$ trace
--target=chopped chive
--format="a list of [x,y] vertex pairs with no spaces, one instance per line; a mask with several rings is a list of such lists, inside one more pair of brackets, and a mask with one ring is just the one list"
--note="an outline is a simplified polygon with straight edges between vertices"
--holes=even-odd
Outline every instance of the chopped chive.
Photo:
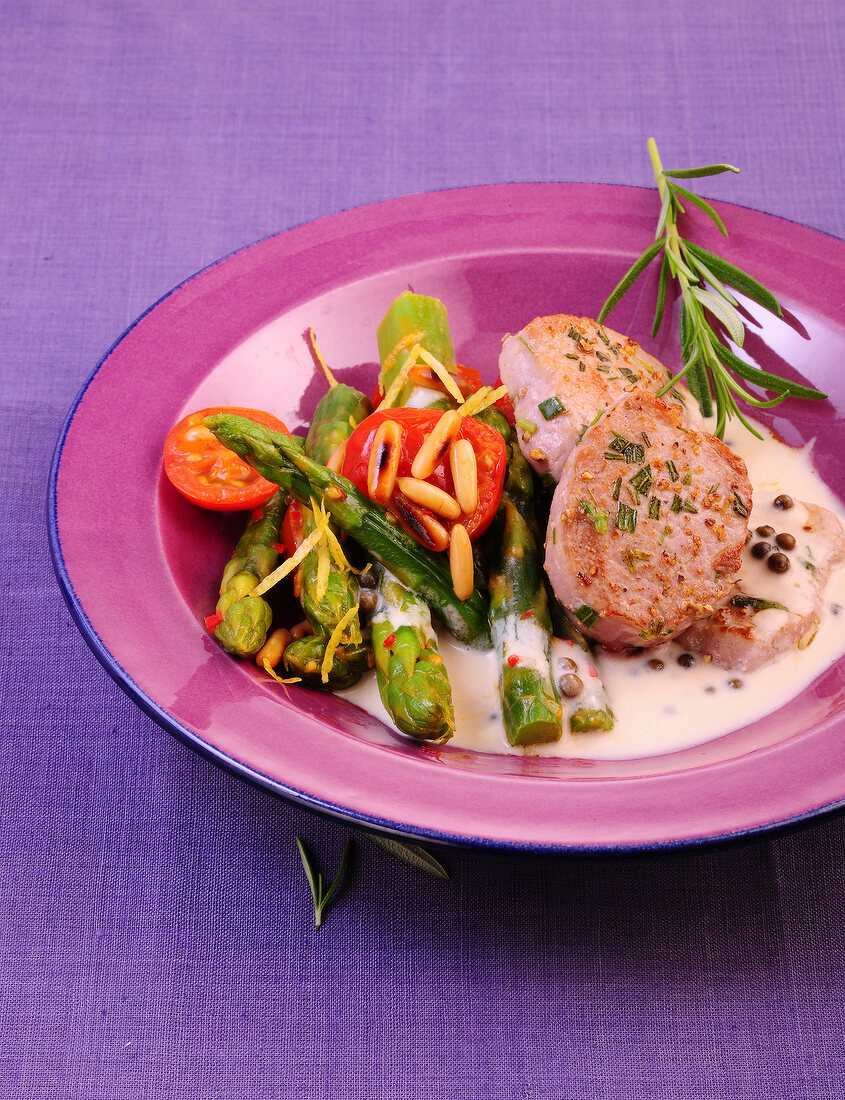
[[532,348],[522,336],[518,335],[518,339],[527,349],[533,355],[535,354]]
[[565,408],[555,395],[538,404],[538,409],[541,413],[546,421],[552,420],[561,413],[565,412]]
[[596,369],[601,372],[608,374],[611,368],[604,363],[600,362],[595,364]]
[[666,460],[666,469],[669,474],[671,481],[676,481],[680,478],[676,466],[672,460]]
[[639,469],[635,475],[629,479],[631,484],[638,494],[648,495],[652,484],[652,473],[650,465],[645,465]]
[[589,627],[595,624],[599,618],[599,612],[594,608],[587,604],[583,604],[575,610],[574,614],[585,626]]
[[624,366],[620,366],[619,369],[620,374],[624,376],[629,381],[635,383],[639,383],[640,380],[638,375],[634,371],[629,368]]
[[517,425],[522,431],[530,436],[537,432],[537,425],[529,420],[523,419],[517,419]]
[[682,484],[689,486],[692,482],[692,475],[691,471],[686,471],[683,475],[681,479]]
[[667,525],[663,530],[663,531],[658,542],[659,545],[662,545],[666,538],[671,532],[672,528]]
[[578,503],[593,522],[597,533],[602,534],[606,534],[608,527],[609,513],[582,499],[579,499]]
[[572,353],[564,353],[564,357],[577,361],[579,361],[579,355]]
[[629,443],[622,455],[626,462],[632,464],[642,462],[645,456],[645,450],[643,444],[633,443]]
[[640,562],[649,561],[652,557],[651,553],[637,549],[627,548],[623,554],[623,558],[629,571],[635,575],[637,571],[637,564]]
[[579,364],[578,362],[580,372],[585,372],[586,370],[586,364],[583,362],[579,360]]
[[788,611],[788,608],[781,604],[776,602],[754,597],[738,594],[731,597],[730,601],[731,605],[738,607],[748,607],[755,611],[767,609],[776,609]]
[[651,497],[649,504],[648,515],[650,519],[659,519],[660,513],[660,500],[656,497]]
[[651,443],[649,437],[644,431],[640,434],[643,440],[646,447],[650,447]]
[[736,491],[733,492],[733,511],[742,518],[748,518],[749,512],[748,507]]
[[618,502],[620,497],[622,482],[622,478],[620,475],[616,480],[612,494],[612,499]]
[[696,505],[688,498],[682,505],[682,509],[685,513],[694,514],[698,514],[698,509]]
[[619,502],[615,522],[617,529],[632,533],[635,531],[637,520],[637,511],[624,503]]
[[601,327],[597,327],[597,334],[598,336],[606,346],[611,347],[609,339]]
[[674,513],[678,514],[682,510],[683,504],[681,499],[679,495],[674,493],[673,499],[670,505],[670,510]]
[[620,462],[624,460],[624,455],[610,451],[607,451],[603,454],[605,459],[611,461],[620,461]]
[[595,354],[600,361],[604,363],[610,362],[610,357],[607,355],[597,350]]

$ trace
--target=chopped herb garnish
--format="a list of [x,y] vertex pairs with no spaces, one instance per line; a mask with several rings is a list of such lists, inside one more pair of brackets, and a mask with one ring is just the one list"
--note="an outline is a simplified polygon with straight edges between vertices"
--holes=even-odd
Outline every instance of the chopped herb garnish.
[[575,610],[574,614],[585,626],[589,627],[595,624],[599,618],[599,612],[594,608],[587,604],[583,604]]
[[595,364],[597,370],[603,373],[609,374],[610,370],[610,367],[604,363],[600,362]]
[[604,459],[611,461],[624,461],[624,455],[610,451],[606,451],[604,454]]
[[715,483],[708,488],[707,493],[709,495],[715,495],[719,487],[719,483]]
[[638,494],[648,495],[652,484],[652,472],[649,464],[640,468],[634,476],[629,479],[631,484]]
[[660,515],[660,499],[652,496],[649,502],[648,516],[652,519],[659,519]]
[[622,478],[620,475],[616,480],[612,494],[612,498],[614,501],[618,501],[620,496],[622,483]]
[[538,409],[541,413],[546,421],[552,420],[561,413],[565,411],[564,407],[560,401],[555,395],[538,404]]
[[586,364],[583,362],[579,360],[579,371],[581,372],[585,372],[586,370]]
[[567,334],[573,341],[580,342],[582,338],[582,334],[576,330],[573,325],[568,330]]
[[604,363],[610,362],[610,357],[607,355],[597,350],[596,350],[595,354],[600,361]]
[[683,504],[682,500],[678,494],[674,494],[673,499],[670,505],[670,510],[674,513],[678,514],[682,510]]
[[650,447],[651,443],[648,435],[644,432],[642,432],[641,435],[642,438],[646,447]]
[[630,443],[626,448],[623,456],[626,462],[632,464],[642,462],[645,456],[645,450],[643,444],[634,443]]
[[637,520],[637,511],[620,501],[615,520],[616,527],[620,530],[632,533],[635,531]]
[[552,541],[553,545],[556,545],[557,539],[557,528],[553,528],[552,535]]
[[534,355],[534,351],[524,338],[520,335],[518,335],[518,339],[527,349],[532,355]]
[[680,478],[676,466],[672,460],[667,460],[666,465],[667,473],[669,474],[671,481],[676,481]]
[[529,420],[523,419],[517,419],[517,425],[522,431],[530,436],[537,432],[537,425]]
[[597,533],[601,534],[605,534],[608,528],[609,514],[610,513],[580,498],[578,502],[584,511],[594,523]]
[[578,355],[573,353],[564,353],[564,357],[577,361],[580,361]]
[[736,491],[733,492],[733,511],[742,518],[748,519],[749,511],[748,507]]
[[601,327],[597,327],[597,334],[598,336],[606,346],[611,347],[609,339]]
[[663,531],[658,542],[659,545],[662,545],[666,538],[671,532],[672,528],[667,525],[663,530]]
[[652,554],[648,552],[636,549],[626,548],[622,555],[627,567],[632,574],[636,574],[637,570],[637,564],[640,562],[651,560]]
[[624,376],[628,381],[639,384],[639,377],[634,371],[627,367],[621,366],[619,368],[620,374]]
[[744,595],[738,594],[731,597],[730,602],[732,606],[739,607],[748,607],[755,611],[770,609],[789,610],[783,605],[776,602]]
[[689,498],[685,500],[682,506],[682,510],[687,513],[692,514],[697,514],[698,510],[697,506]]
[[683,475],[681,479],[682,484],[689,486],[692,482],[692,475],[691,471],[686,471]]

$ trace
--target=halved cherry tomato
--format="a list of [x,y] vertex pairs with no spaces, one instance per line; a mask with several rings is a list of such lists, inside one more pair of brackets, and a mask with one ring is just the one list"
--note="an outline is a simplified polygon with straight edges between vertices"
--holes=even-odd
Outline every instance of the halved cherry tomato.
[[281,420],[266,412],[242,407],[215,407],[198,411],[185,417],[170,430],[164,443],[164,469],[169,479],[178,491],[193,503],[211,510],[228,511],[252,509],[262,506],[279,487],[263,478],[231,451],[223,447],[203,424],[204,418],[217,413],[228,413],[243,416],[279,432],[290,434]]
[[[411,476],[412,463],[423,442],[442,416],[442,411],[402,407],[384,410],[371,414],[354,430],[348,441],[341,473],[366,494],[370,454],[377,429],[387,419],[395,421],[401,428],[401,446],[397,478]],[[455,523],[462,523],[473,540],[487,528],[495,514],[501,495],[506,469],[506,448],[501,435],[494,429],[479,421],[464,417],[457,438],[469,439],[476,456],[478,472],[478,504],[471,516],[461,515],[456,521],[437,516],[439,522],[448,532]],[[409,533],[426,546],[426,541],[407,519],[407,508],[400,490],[396,488],[387,506]],[[427,481],[453,496],[455,492],[447,451]]]
[[[457,385],[465,399],[480,389],[482,385],[480,373],[474,368],[470,368],[457,363],[451,373]],[[439,376],[427,365],[420,363],[411,368],[409,375],[409,381],[421,387],[439,391],[445,395],[448,391]],[[380,404],[384,395],[377,384],[371,399],[374,408]]]

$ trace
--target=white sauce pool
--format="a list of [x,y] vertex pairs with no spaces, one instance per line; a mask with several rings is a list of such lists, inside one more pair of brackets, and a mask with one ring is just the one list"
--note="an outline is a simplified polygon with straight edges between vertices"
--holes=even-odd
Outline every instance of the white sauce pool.
[[[750,672],[727,671],[698,657],[691,669],[680,666],[676,657],[687,651],[674,642],[630,656],[601,653],[596,661],[616,718],[613,731],[572,734],[565,729],[559,742],[523,748],[509,747],[502,724],[498,687],[498,658],[496,652],[477,652],[456,642],[446,631],[439,631],[439,649],[448,667],[458,728],[449,746],[494,753],[606,759],[650,756],[691,747],[747,725],[778,709],[811,683],[845,652],[845,567],[833,570],[823,592],[821,623],[812,643],[802,650],[792,649],[770,664]],[[764,438],[760,442],[739,426],[725,442],[745,460],[754,490],[754,505],[749,521],[750,530],[767,523],[779,532],[791,530],[805,513],[796,502],[809,501],[831,510],[845,525],[845,509],[817,475],[811,460],[811,445],[797,450],[777,441],[761,425],[756,425]],[[776,575],[746,554],[739,591],[797,607],[806,597],[794,584],[807,582],[799,563],[800,543],[788,574]],[[345,696],[390,726],[373,676],[365,678]],[[586,676],[585,657],[573,644],[555,639],[552,650],[553,672],[559,674],[558,661],[567,657],[578,660],[583,680]],[[795,514],[773,511],[770,502],[782,492],[796,500]],[[663,669],[650,669],[648,661],[662,660]],[[756,612],[777,619],[779,611]]]

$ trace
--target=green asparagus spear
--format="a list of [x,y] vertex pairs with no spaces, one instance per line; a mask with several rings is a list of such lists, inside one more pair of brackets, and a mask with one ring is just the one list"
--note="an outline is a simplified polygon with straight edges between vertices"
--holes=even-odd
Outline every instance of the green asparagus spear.
[[[569,714],[569,725],[571,732],[578,733],[601,730],[606,732],[614,728],[615,718],[603,682],[599,676],[585,676],[580,676],[583,687],[577,697],[577,705]],[[567,638],[592,660],[592,651],[586,638],[564,614],[562,620],[560,632],[556,630],[556,636]]]
[[322,498],[326,509],[340,528],[348,533],[371,555],[386,566],[404,584],[423,597],[435,613],[458,639],[478,648],[491,648],[486,600],[477,592],[463,602],[455,596],[448,564],[442,556],[430,553],[393,521],[384,508],[370,500],[347,479],[300,453],[287,437],[244,418],[229,414],[217,414],[206,419],[206,425],[224,445],[241,456],[268,480],[280,485],[307,506],[313,497]]
[[509,451],[508,471],[499,508],[487,540],[489,559],[490,614],[495,644],[500,654],[500,690],[505,728],[509,743],[515,746],[559,740],[562,732],[563,710],[551,672],[550,651],[552,628],[544,585],[532,499],[534,490],[531,470],[518,447],[507,419],[492,406],[481,417],[503,435]]
[[[377,331],[379,353],[382,366],[379,380],[383,391],[387,390],[400,371],[413,344],[418,343],[450,371],[455,368],[455,355],[445,307],[439,299],[406,291],[399,295],[391,304]],[[414,382],[407,382],[395,403],[398,407],[405,405],[414,387]]]
[[454,713],[446,666],[438,653],[436,636],[432,628],[428,605],[420,597],[400,583],[385,570],[379,569],[379,603],[371,619],[371,628],[379,691],[384,705],[397,727],[410,736],[424,740],[444,742],[452,736],[455,728]]
[[251,595],[252,591],[274,568],[278,559],[277,545],[280,538],[280,527],[287,501],[284,493],[276,492],[249,523],[223,573],[216,610],[222,617],[215,629],[215,637],[229,652],[242,657],[252,656],[262,647],[272,620],[272,612],[265,600]]
[[[300,677],[309,686],[343,689],[353,686],[371,665],[371,646],[364,641],[357,645],[345,645],[335,650],[326,683],[322,679],[322,666],[330,635],[342,618],[359,601],[358,585],[354,575],[339,569],[333,560],[330,564],[326,591],[319,598],[316,593],[320,559],[317,550],[312,550],[300,565],[301,603],[314,634],[290,643],[285,652],[283,660],[287,671]],[[305,454],[324,464],[371,410],[367,397],[345,384],[335,382],[318,404],[305,443]],[[311,509],[303,506],[303,537],[307,538],[317,527]]]

